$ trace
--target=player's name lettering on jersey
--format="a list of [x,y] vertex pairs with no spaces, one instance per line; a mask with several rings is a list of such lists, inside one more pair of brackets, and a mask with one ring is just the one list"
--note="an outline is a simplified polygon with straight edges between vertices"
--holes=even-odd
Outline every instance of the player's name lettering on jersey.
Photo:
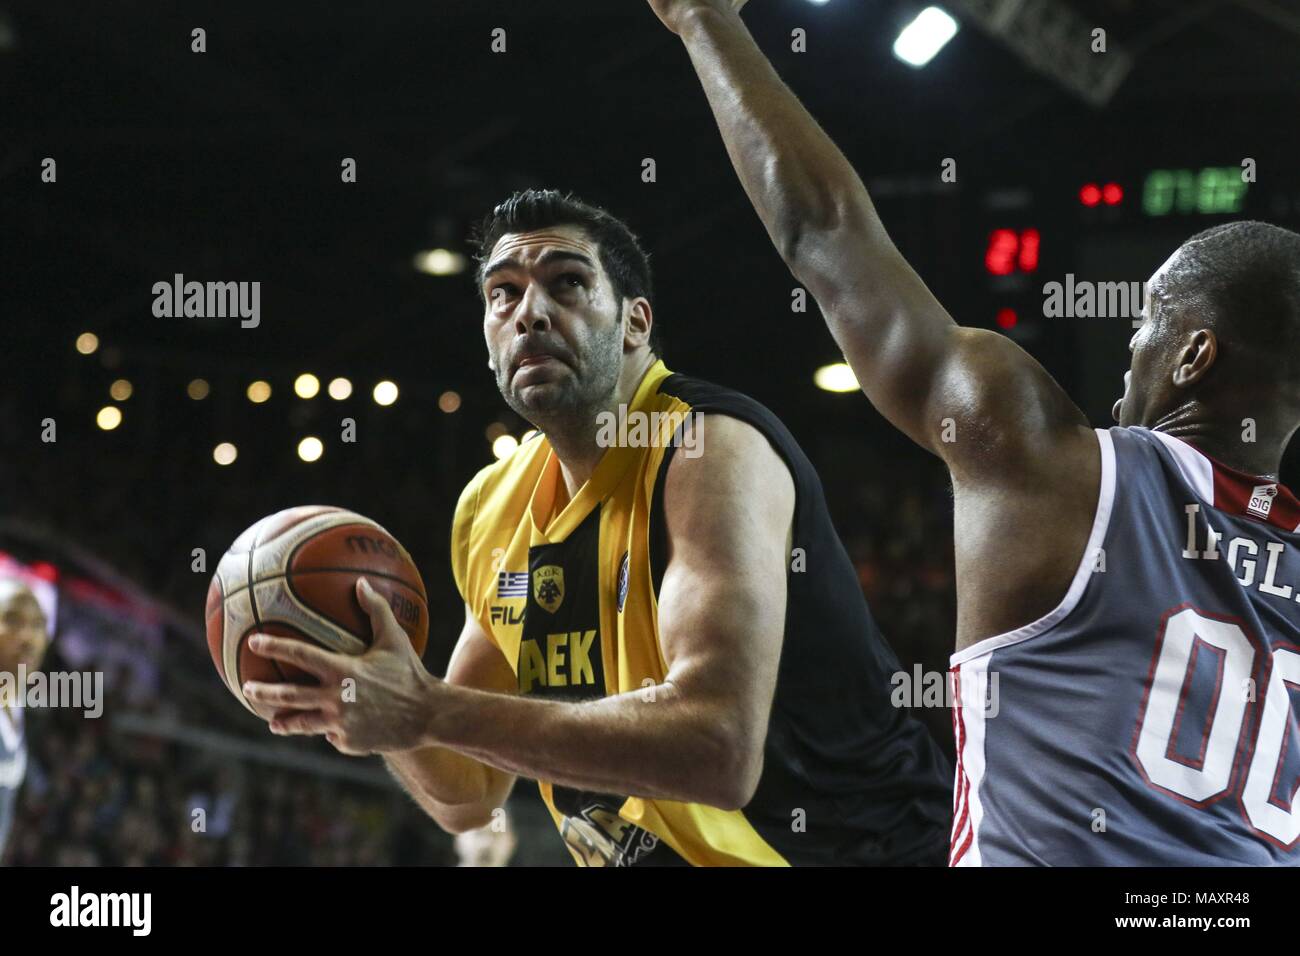
[[591,656],[596,642],[597,630],[547,634],[543,642],[527,638],[520,643],[518,677],[520,693],[527,693],[537,687],[552,687],[595,686],[595,676]]
[[[1201,505],[1194,503],[1185,506],[1186,522],[1186,543],[1181,557],[1190,560],[1216,560],[1225,559],[1242,587],[1255,587],[1262,593],[1278,599],[1300,601],[1300,578],[1294,574],[1293,551],[1283,542],[1260,542],[1246,536],[1238,535],[1225,540],[1223,534],[1206,525],[1203,534],[1197,519]],[[1283,583],[1293,579],[1296,584]]]

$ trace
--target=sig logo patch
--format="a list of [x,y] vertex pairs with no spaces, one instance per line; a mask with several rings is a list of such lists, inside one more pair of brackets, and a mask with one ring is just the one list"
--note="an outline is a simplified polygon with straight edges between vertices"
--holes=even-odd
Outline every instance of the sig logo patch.
[[533,586],[534,598],[540,606],[550,614],[555,614],[564,600],[564,573],[562,567],[554,565],[547,565],[537,568],[533,573]]
[[1247,512],[1260,518],[1267,519],[1270,513],[1274,500],[1278,493],[1278,487],[1275,483],[1255,487],[1247,505]]
[[617,578],[617,612],[622,613],[627,595],[629,583],[629,553],[625,551],[621,561],[620,567]]

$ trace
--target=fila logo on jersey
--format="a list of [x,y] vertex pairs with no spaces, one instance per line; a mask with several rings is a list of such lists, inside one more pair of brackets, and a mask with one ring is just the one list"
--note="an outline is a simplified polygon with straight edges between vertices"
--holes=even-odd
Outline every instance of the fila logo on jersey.
[[524,622],[524,607],[514,608],[504,605],[495,605],[490,608],[491,620],[493,624],[508,626],[516,626]]
[[1247,506],[1247,512],[1262,519],[1268,519],[1274,500],[1278,493],[1278,485],[1274,483],[1255,487],[1252,493]]
[[[527,571],[514,572],[508,571],[501,571],[497,573],[496,596],[498,600],[526,599],[527,595],[529,575]],[[495,605],[490,608],[491,623],[515,627],[524,621],[524,607],[515,608],[505,605]]]

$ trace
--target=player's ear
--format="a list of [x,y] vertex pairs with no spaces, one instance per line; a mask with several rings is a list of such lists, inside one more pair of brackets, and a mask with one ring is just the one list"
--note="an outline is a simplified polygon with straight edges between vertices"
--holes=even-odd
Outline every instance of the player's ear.
[[1202,328],[1193,333],[1183,348],[1173,373],[1173,382],[1177,387],[1185,388],[1193,386],[1202,380],[1216,361],[1218,350],[1217,336],[1212,330]]
[[651,306],[648,300],[642,296],[632,300],[627,310],[624,333],[624,351],[631,351],[639,347],[648,345],[654,320]]

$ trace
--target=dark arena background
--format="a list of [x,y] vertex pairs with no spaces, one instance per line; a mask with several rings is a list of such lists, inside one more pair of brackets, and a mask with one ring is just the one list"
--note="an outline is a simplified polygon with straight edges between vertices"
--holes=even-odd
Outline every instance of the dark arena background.
[[[469,232],[495,204],[524,186],[566,189],[628,221],[652,256],[667,366],[746,392],[775,411],[810,455],[871,609],[907,671],[945,672],[955,630],[951,487],[942,465],[891,428],[856,390],[810,296],[805,305],[737,181],[686,53],[642,0],[474,0],[229,4],[0,1],[0,356],[0,569],[34,582],[52,614],[48,669],[104,673],[103,717],[56,709],[28,714],[29,763],[3,863],[13,866],[568,865],[571,861],[534,786],[522,780],[509,801],[510,832],[458,843],[430,821],[374,758],[345,758],[319,738],[277,738],[238,704],[214,673],[204,636],[204,598],[217,561],[238,533],[261,517],[298,504],[333,504],[374,518],[411,550],[429,592],[428,669],[442,675],[464,618],[449,562],[449,528],[460,489],[531,427],[505,407],[487,367]],[[743,17],[778,71],[859,170],[895,243],[960,324],[999,330],[1036,356],[1101,427],[1122,390],[1131,318],[1046,315],[1046,284],[1081,280],[1141,283],[1193,232],[1238,218],[1300,228],[1300,6],[1291,0],[942,0],[960,29],[926,65],[909,65],[892,51],[900,30],[927,5],[900,0],[751,0]],[[260,320],[155,316],[153,285],[183,281],[260,281]],[[948,708],[916,708],[951,758],[954,737]],[[1106,30],[1106,55],[1088,49],[1096,27]],[[1294,443],[1282,481],[1300,478]],[[194,29],[205,30],[206,52],[192,50]]]

